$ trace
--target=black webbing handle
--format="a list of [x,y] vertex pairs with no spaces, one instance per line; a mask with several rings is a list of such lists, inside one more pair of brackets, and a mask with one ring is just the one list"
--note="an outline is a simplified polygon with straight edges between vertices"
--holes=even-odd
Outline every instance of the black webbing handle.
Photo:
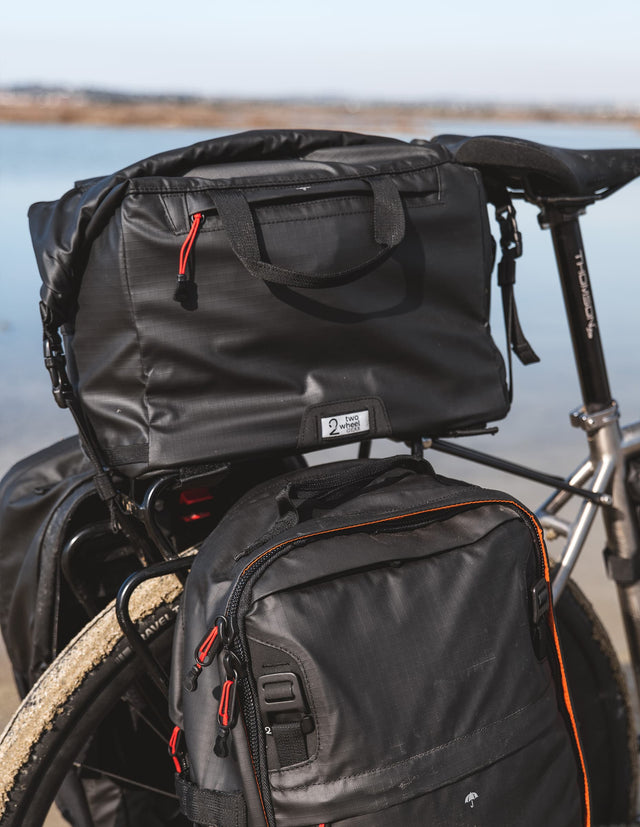
[[362,488],[393,470],[405,470],[418,474],[433,474],[433,470],[427,461],[408,455],[399,455],[386,458],[361,460],[312,468],[305,470],[303,479],[289,483],[285,489],[292,498],[302,500],[332,492],[340,488],[356,486]]
[[302,480],[289,482],[275,497],[278,508],[279,517],[268,531],[247,549],[243,550],[243,554],[273,540],[282,532],[293,528],[306,518],[312,508],[331,509],[362,491],[369,485],[393,470],[405,470],[412,473],[433,475],[433,469],[427,461],[408,455],[401,455],[388,458],[368,460],[358,460],[351,463],[341,463],[339,467],[332,466],[309,469]]
[[175,784],[181,812],[192,822],[201,825],[215,825],[215,827],[247,827],[247,810],[244,797],[240,791],[230,792],[211,790],[197,786],[181,775],[175,775]]
[[263,260],[253,214],[246,199],[240,190],[219,190],[214,197],[216,208],[235,254],[249,272],[254,276],[261,279],[290,287],[305,288],[323,288],[345,284],[367,273],[402,242],[406,228],[403,202],[397,187],[388,175],[365,179],[373,191],[373,211],[374,239],[380,248],[375,256],[339,271],[320,273],[308,273],[287,269]]

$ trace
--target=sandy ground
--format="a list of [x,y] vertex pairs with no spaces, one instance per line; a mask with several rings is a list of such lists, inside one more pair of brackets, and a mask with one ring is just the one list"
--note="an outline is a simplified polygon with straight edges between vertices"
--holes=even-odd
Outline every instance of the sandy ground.
[[46,123],[142,126],[185,127],[240,130],[267,128],[299,128],[303,123],[306,128],[336,129],[403,134],[424,134],[424,124],[434,119],[463,119],[608,123],[626,124],[636,128],[640,128],[640,118],[637,111],[513,106],[508,105],[400,104],[359,101],[345,102],[223,99],[217,100],[144,99],[100,100],[79,94],[24,94],[0,92],[0,122],[29,123]]

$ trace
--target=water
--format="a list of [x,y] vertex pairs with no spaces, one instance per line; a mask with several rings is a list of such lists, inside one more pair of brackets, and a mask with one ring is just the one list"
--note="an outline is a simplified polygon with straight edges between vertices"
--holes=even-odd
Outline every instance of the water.
[[[2,229],[2,266],[0,272],[0,392],[4,396],[0,409],[0,475],[20,458],[74,431],[69,412],[59,410],[51,398],[47,375],[42,365],[38,310],[39,280],[28,234],[26,212],[32,201],[57,199],[79,179],[105,174],[157,152],[214,136],[210,131],[197,130],[0,125],[0,225]],[[564,475],[579,463],[585,451],[583,434],[568,427],[568,412],[581,403],[549,235],[539,230],[534,207],[518,205],[518,220],[524,237],[525,255],[518,265],[516,293],[522,326],[542,361],[527,368],[515,363],[515,396],[512,411],[497,437],[481,437],[473,442],[476,447]],[[583,233],[612,387],[626,420],[640,417],[640,384],[637,380],[640,339],[638,269],[640,228],[637,217],[640,200],[640,182],[635,182],[602,204],[595,205],[583,221]],[[425,127],[422,137],[445,133],[468,134],[507,134],[560,146],[597,148],[640,145],[640,133],[622,127],[533,123],[434,122]],[[538,486],[438,456],[432,459],[440,471],[506,489],[533,506],[547,491]],[[619,629],[610,585],[600,579],[601,536],[588,547],[579,575],[608,621]],[[493,329],[500,346],[504,346],[500,302],[495,291]],[[382,442],[374,448],[377,455],[397,450],[392,443]]]

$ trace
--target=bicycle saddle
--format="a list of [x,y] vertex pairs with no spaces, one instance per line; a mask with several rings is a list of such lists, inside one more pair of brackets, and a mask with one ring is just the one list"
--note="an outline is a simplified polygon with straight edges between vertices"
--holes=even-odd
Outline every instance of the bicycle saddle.
[[582,199],[586,202],[604,197],[640,175],[640,149],[574,150],[554,147],[516,138],[497,136],[470,137],[455,135],[441,135],[432,139],[447,148],[457,161],[477,167],[510,188],[525,190],[525,194],[533,199],[559,198]]

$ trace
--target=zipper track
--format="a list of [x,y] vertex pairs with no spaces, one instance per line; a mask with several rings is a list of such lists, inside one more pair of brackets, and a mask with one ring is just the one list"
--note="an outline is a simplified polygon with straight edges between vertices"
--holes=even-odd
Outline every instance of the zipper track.
[[[417,528],[433,522],[433,514],[448,512],[452,515],[474,508],[492,504],[506,506],[521,516],[530,530],[537,554],[538,574],[544,577],[550,596],[549,620],[553,634],[555,658],[559,666],[564,702],[569,718],[582,770],[585,810],[585,827],[590,826],[590,807],[585,763],[580,744],[576,721],[571,704],[565,670],[560,654],[560,647],[552,609],[550,575],[542,530],[534,515],[515,500],[486,499],[460,502],[365,522],[312,533],[282,542],[264,551],[250,562],[237,577],[228,599],[224,614],[231,635],[225,645],[245,664],[248,659],[248,653],[237,623],[238,613],[245,588],[278,558],[299,545],[330,536],[386,525],[393,528]],[[269,827],[275,827],[275,816],[269,788],[268,771],[266,767],[256,702],[248,676],[239,678],[242,710],[249,742],[249,749],[260,796]],[[426,515],[431,515],[431,519],[425,519]]]
[[387,524],[400,528],[402,521],[407,520],[407,527],[419,527],[419,522],[413,520],[427,514],[448,511],[452,514],[468,508],[491,504],[504,505],[517,509],[520,513],[528,518],[538,553],[538,559],[540,566],[540,573],[548,573],[542,538],[536,521],[532,514],[514,501],[492,499],[490,500],[477,500],[436,507],[366,522],[313,533],[288,540],[278,544],[263,552],[247,564],[236,580],[226,605],[224,614],[231,629],[235,629],[230,616],[237,608],[240,593],[248,582],[257,572],[261,564],[269,565],[271,561],[289,546],[294,546],[314,539]]

